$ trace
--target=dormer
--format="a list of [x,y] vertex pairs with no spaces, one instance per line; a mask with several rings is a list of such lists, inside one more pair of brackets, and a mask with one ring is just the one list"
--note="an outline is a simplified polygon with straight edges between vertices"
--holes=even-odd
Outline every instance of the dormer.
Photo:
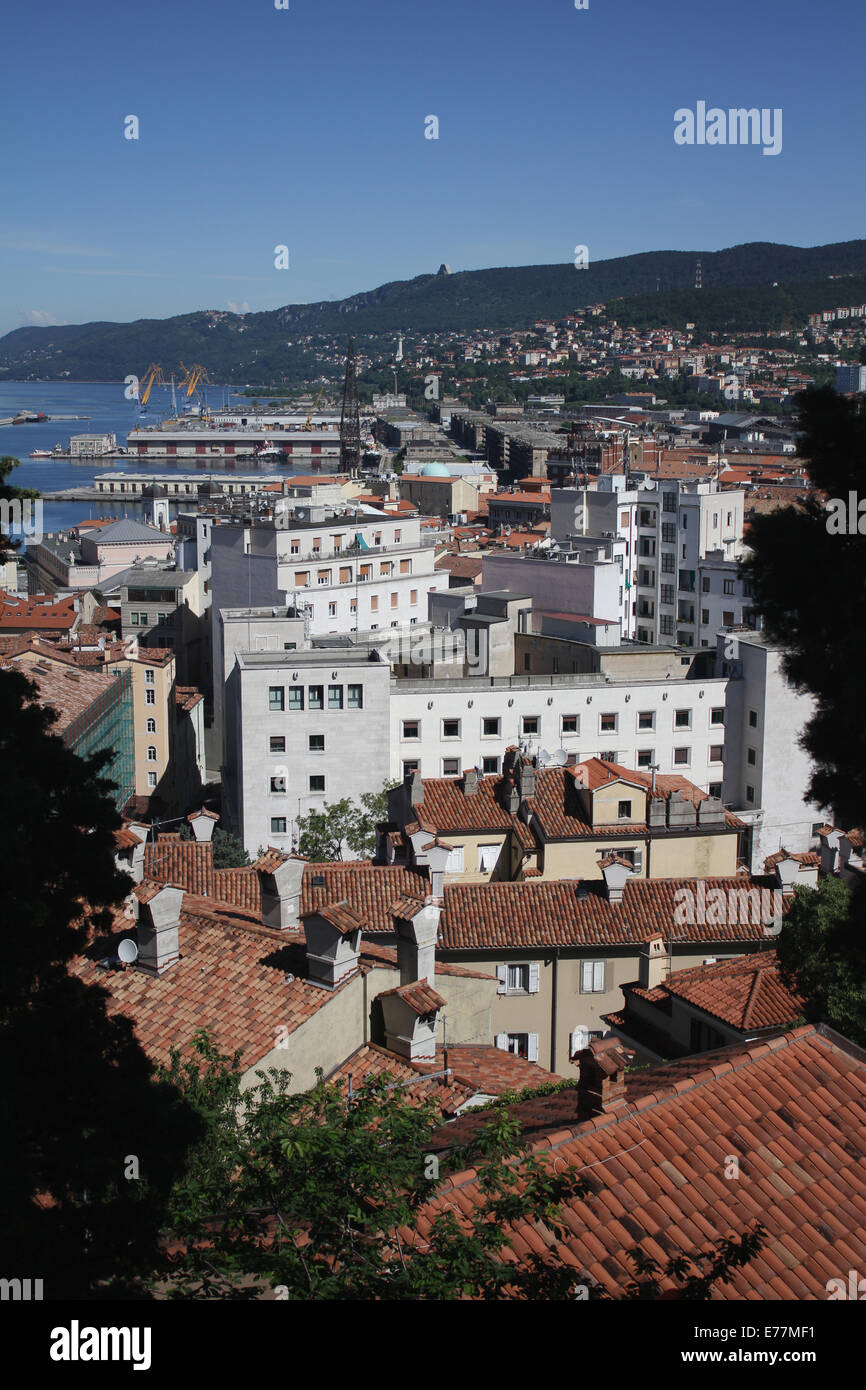
[[303,915],[303,929],[305,934],[309,981],[331,990],[358,971],[363,918],[351,908],[345,899]]

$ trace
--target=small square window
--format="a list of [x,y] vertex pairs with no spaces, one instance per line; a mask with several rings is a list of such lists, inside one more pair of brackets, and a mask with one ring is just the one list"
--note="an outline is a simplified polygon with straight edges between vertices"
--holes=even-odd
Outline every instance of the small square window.
[[287,821],[285,817],[272,817],[270,820],[270,830],[272,834],[285,834],[287,831]]
[[404,721],[402,727],[402,736],[404,740],[414,740],[420,738],[420,726],[418,721],[414,720]]
[[524,716],[522,722],[522,731],[524,735],[537,735],[539,732],[540,721],[538,716]]
[[286,792],[286,779],[282,776],[272,776],[270,779],[270,793],[284,795]]
[[285,693],[283,687],[269,687],[269,709],[272,711],[282,711],[285,707]]
[[459,758],[447,758],[443,760],[443,776],[460,776],[461,767]]
[[309,776],[309,791],[312,793],[323,793],[325,790],[325,779],[324,775],[319,774]]
[[676,748],[674,751],[674,761],[675,765],[690,765],[691,750],[688,748]]
[[485,717],[482,721],[482,736],[489,737],[499,736],[501,727],[501,720],[497,717]]
[[603,993],[605,989],[605,961],[582,961],[581,967],[580,993],[594,992]]
[[710,724],[723,725],[725,712],[724,707],[716,707],[711,709],[710,720]]
[[678,729],[691,727],[692,717],[692,713],[690,709],[677,709],[675,713],[674,727]]
[[322,710],[324,707],[324,687],[320,685],[308,687],[308,708],[311,710]]
[[617,731],[617,722],[618,718],[615,713],[604,713],[600,715],[600,732],[604,733]]
[[645,749],[637,750],[637,764],[638,768],[644,768],[651,767],[653,760],[653,750]]
[[271,736],[269,740],[269,751],[272,753],[281,753],[286,751],[286,741],[284,736]]
[[718,782],[709,784],[709,796],[721,800],[722,798],[723,784]]
[[442,723],[442,734],[443,738],[458,738],[460,735],[460,719],[445,719]]
[[529,964],[509,964],[507,968],[507,992],[528,992],[529,986]]
[[618,802],[618,818],[623,819],[630,820],[632,815],[632,804],[631,800],[622,800]]
[[751,766],[756,766],[756,750],[753,748],[747,748],[747,763]]
[[652,711],[642,711],[638,713],[638,730],[653,730],[655,726],[655,713]]
[[407,774],[412,774],[419,770],[420,765],[418,760],[404,760],[403,765],[404,780]]
[[498,774],[500,769],[500,759],[495,756],[486,756],[482,758],[482,769],[483,773],[489,775]]
[[579,733],[579,715],[564,715],[562,718],[562,735],[575,735]]
[[719,762],[723,761],[724,755],[724,745],[714,745],[710,747],[709,754],[709,758],[710,762]]
[[312,752],[325,752],[325,736],[322,734],[311,734],[308,738],[308,749]]

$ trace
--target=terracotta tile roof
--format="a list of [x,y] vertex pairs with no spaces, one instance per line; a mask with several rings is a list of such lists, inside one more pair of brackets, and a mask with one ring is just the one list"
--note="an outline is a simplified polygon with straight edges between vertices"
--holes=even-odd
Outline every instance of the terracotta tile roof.
[[429,984],[426,980],[419,980],[382,992],[379,997],[385,997],[396,996],[405,1002],[414,1012],[420,1016],[434,1012],[444,1007],[446,1002]]
[[38,665],[18,658],[4,660],[4,665],[11,666],[37,685],[39,703],[57,710],[59,717],[52,727],[53,734],[61,735],[93,704],[115,688],[117,677],[106,673],[84,670],[67,670],[52,661],[50,670],[40,669]]
[[790,1025],[803,1013],[804,999],[785,987],[781,982],[776,951],[767,951],[730,961],[724,961],[673,972],[652,995],[680,998],[739,1030],[758,1029]]
[[[500,798],[506,786],[504,778],[492,776],[479,776],[476,791],[467,796],[463,790],[464,778],[432,778],[423,780],[424,802],[413,808],[421,828],[445,836],[459,832],[514,831],[522,847],[536,849],[534,837],[525,823],[505,809]],[[406,825],[406,833],[413,833],[412,825]]]
[[202,693],[195,687],[189,687],[175,686],[175,701],[177,706],[181,709],[186,712],[190,711],[203,701],[204,697]]
[[[651,775],[593,758],[573,766],[551,769],[536,769],[536,791],[527,803],[546,839],[599,838],[647,833],[647,824],[606,825],[594,827],[585,820],[577,789],[582,786],[591,792],[618,780],[641,789],[651,798],[668,800],[675,791],[695,805],[708,799],[708,795],[687,779],[677,774],[657,775],[654,790]],[[742,828],[742,822],[732,813],[725,811],[725,823],[729,829]]]
[[443,1116],[451,1116],[474,1095],[476,1088],[461,1081],[443,1076],[426,1076],[414,1065],[383,1047],[370,1043],[360,1048],[337,1069],[324,1079],[347,1089],[350,1076],[354,1091],[360,1089],[369,1078],[387,1077],[394,1083],[402,1083],[401,1090],[410,1099],[418,1103],[432,1099],[440,1106]]
[[[677,921],[683,898],[675,896],[680,889],[689,889],[700,902],[700,883],[708,896],[713,889],[721,889],[730,904],[730,893],[767,887],[767,882],[741,876],[724,878],[651,880],[633,879],[626,882],[620,902],[609,902],[603,884],[592,881],[579,885],[587,896],[578,898],[578,884],[573,881],[531,881],[444,885],[445,909],[440,922],[441,949],[475,951],[527,947],[625,945],[635,946],[659,934],[666,940],[712,943],[767,940],[761,922],[690,923]],[[774,919],[771,906],[766,916],[767,925]],[[742,899],[736,898],[733,907],[739,907]],[[752,916],[749,910],[738,915]]]
[[411,921],[415,915],[424,907],[424,900],[416,897],[407,895],[395,901],[390,907],[390,914],[406,921]]
[[764,871],[770,873],[775,865],[787,859],[795,860],[805,867],[820,867],[820,853],[814,851],[798,852],[789,852],[783,848],[764,859]]
[[142,837],[125,826],[114,832],[114,838],[115,846],[119,849],[124,849],[133,848],[142,842]]
[[[563,1079],[539,1065],[488,1044],[456,1044],[447,1047],[447,1062],[455,1076],[473,1087],[475,1091],[495,1096],[509,1092],[559,1081]],[[420,1071],[428,1071],[443,1066],[445,1053],[441,1045],[437,1045],[436,1062],[418,1062],[413,1065]]]
[[[563,1221],[568,1233],[561,1243],[543,1236],[544,1246],[575,1268],[575,1277],[599,1282],[613,1297],[621,1297],[635,1272],[626,1250],[638,1245],[661,1262],[744,1230],[758,1219],[768,1232],[762,1252],[712,1289],[712,1300],[826,1300],[828,1278],[847,1279],[847,1270],[866,1266],[866,1165],[864,1161],[863,1117],[866,1106],[866,1054],[828,1029],[807,1027],[771,1040],[718,1054],[712,1064],[703,1056],[687,1059],[693,1071],[670,1091],[665,1080],[659,1094],[647,1093],[598,1118],[562,1127],[551,1104],[552,1123],[547,1135],[532,1142],[532,1151],[578,1170],[591,1187],[587,1199],[564,1203]],[[421,1240],[429,1233],[429,1216],[456,1204],[465,1213],[483,1201],[475,1170],[469,1170],[447,1179],[417,1223]],[[521,1261],[540,1248],[539,1233],[525,1221],[514,1226],[513,1249]],[[740,1160],[741,1181],[724,1181],[720,1158],[733,1151]],[[653,1069],[647,1069],[645,1084],[652,1084]],[[675,1287],[663,1278],[663,1291]]]
[[0,590],[0,629],[7,631],[45,631],[56,632],[67,631],[73,627],[78,619],[74,596],[55,600],[52,596],[33,595],[25,599],[21,599]]

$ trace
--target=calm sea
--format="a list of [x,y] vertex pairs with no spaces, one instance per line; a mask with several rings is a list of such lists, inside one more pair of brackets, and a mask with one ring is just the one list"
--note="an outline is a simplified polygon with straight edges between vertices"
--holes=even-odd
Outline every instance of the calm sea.
[[[139,420],[137,403],[125,400],[123,383],[24,383],[0,382],[0,418],[10,417],[22,409],[43,412],[50,416],[78,416],[35,424],[0,426],[0,454],[18,457],[20,464],[6,480],[12,485],[37,489],[45,493],[91,484],[95,474],[113,470],[127,472],[191,472],[189,462],[172,465],[168,460],[149,464],[125,458],[73,462],[67,459],[32,459],[27,456],[34,450],[49,450],[59,443],[66,449],[73,434],[114,432],[119,446],[125,446],[128,431],[140,424],[151,424],[171,414],[171,388],[154,388],[149,401],[147,415]],[[114,515],[138,516],[138,507],[135,503],[46,502],[43,507],[43,529],[48,532],[69,526],[84,518]],[[249,402],[232,388],[208,387],[207,400],[212,409]],[[261,466],[262,473],[275,473],[271,462]],[[254,471],[255,464],[245,463],[244,471]],[[279,472],[291,475],[292,468],[281,468]]]

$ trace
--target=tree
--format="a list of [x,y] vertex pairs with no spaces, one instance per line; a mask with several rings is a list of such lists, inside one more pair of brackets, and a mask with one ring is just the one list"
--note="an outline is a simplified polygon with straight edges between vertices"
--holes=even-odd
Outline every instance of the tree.
[[[753,553],[743,572],[752,583],[755,606],[762,615],[767,636],[784,648],[783,670],[795,688],[813,695],[816,710],[807,724],[801,744],[816,764],[807,793],[821,806],[831,807],[839,825],[860,826],[866,819],[866,722],[862,717],[861,683],[854,675],[866,662],[866,517],[854,518],[854,531],[834,529],[835,508],[829,513],[817,497],[802,505],[752,517],[749,541]],[[802,393],[798,398],[802,431],[798,446],[813,487],[848,506],[850,493],[855,493],[855,511],[866,480],[866,404],[862,398],[844,398],[827,387]],[[825,584],[815,582],[815,575],[826,576]]]
[[[113,911],[131,889],[131,880],[115,868],[113,832],[121,824],[109,796],[113,785],[100,775],[111,754],[79,758],[50,730],[57,716],[37,703],[37,689],[17,671],[0,671],[0,761],[3,771],[0,835],[4,848],[0,879],[0,909],[4,946],[0,988],[0,1070],[4,1078],[0,1107],[0,1190],[5,1276],[43,1277],[46,1299],[121,1294],[138,1275],[153,1269],[164,1202],[187,1147],[200,1130],[194,1112],[165,1081],[157,1081],[127,1018],[107,1014],[105,992],[98,986],[98,961],[112,952],[101,934],[110,928]],[[86,948],[94,936],[84,979],[70,972],[69,966]]]
[[[40,494],[37,490],[19,488],[7,483],[6,479],[14,469],[20,466],[20,460],[13,456],[5,455],[0,458],[0,501],[10,501],[39,498]],[[19,539],[14,539],[6,535],[0,526],[0,558],[6,551],[18,549],[21,543]]]
[[[233,868],[249,866],[251,862],[242,842],[236,835],[217,825],[212,834],[213,862],[215,868]],[[194,838],[191,828],[184,821],[179,828],[180,839],[189,840]]]
[[805,997],[804,1014],[809,1021],[829,1023],[849,1039],[866,1045],[866,950],[861,895],[854,896],[846,883],[839,878],[829,877],[822,880],[816,889],[799,889],[787,914],[776,946],[782,981]]
[[362,794],[359,805],[347,798],[331,803],[326,802],[322,810],[314,810],[298,817],[298,852],[308,859],[322,862],[343,860],[346,845],[355,858],[373,858],[376,848],[376,825],[387,818],[387,792],[395,783],[386,783],[380,792]]
[[[501,1108],[468,1147],[437,1159],[435,1135],[443,1121],[437,1104],[380,1076],[348,1096],[344,1087],[322,1083],[305,1093],[290,1094],[288,1072],[259,1073],[259,1085],[242,1093],[237,1058],[222,1057],[204,1031],[195,1039],[196,1056],[182,1063],[176,1051],[164,1078],[182,1091],[208,1125],[172,1195],[169,1211],[173,1241],[180,1241],[170,1281],[173,1297],[251,1299],[270,1289],[282,1298],[305,1300],[556,1300],[603,1297],[598,1286],[579,1286],[574,1266],[561,1260],[554,1249],[515,1264],[511,1248],[511,1227],[523,1221],[545,1226],[557,1240],[568,1235],[562,1219],[565,1203],[582,1199],[591,1189],[578,1174],[522,1143],[517,1119]],[[714,1283],[753,1257],[764,1241],[760,1229],[689,1259],[686,1255],[663,1271],[680,1282],[684,1297],[705,1297]],[[444,1179],[473,1165],[482,1197],[474,1211],[458,1212],[448,1202]],[[658,1297],[662,1275],[634,1249],[632,1257],[644,1276],[629,1297]]]

